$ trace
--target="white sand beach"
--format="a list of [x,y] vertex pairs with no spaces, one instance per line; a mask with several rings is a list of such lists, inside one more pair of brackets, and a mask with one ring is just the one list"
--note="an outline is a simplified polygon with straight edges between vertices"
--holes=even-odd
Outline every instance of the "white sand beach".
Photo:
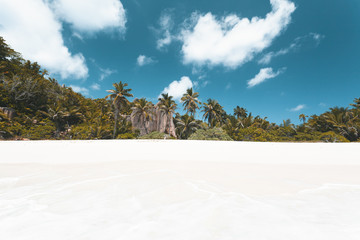
[[240,142],[134,140],[112,141],[32,141],[0,142],[1,157],[0,162],[0,239],[12,240],[33,239],[41,240],[54,239],[106,239],[143,240],[147,239],[166,240],[232,239],[261,240],[265,239],[284,240],[294,239],[319,240],[360,240],[360,144],[353,143],[335,144],[311,143],[262,143]]

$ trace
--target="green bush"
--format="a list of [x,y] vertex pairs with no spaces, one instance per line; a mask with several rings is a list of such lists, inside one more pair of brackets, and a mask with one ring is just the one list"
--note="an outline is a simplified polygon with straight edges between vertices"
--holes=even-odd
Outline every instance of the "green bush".
[[213,140],[230,141],[234,141],[231,138],[223,129],[219,128],[214,128],[210,129],[199,129],[188,138],[190,140]]
[[324,142],[350,142],[350,141],[341,135],[334,133],[336,132],[330,131],[329,132],[323,133],[320,135],[320,140]]
[[73,126],[70,132],[70,135],[72,139],[77,140],[87,140],[91,139],[91,132],[88,126],[84,124],[76,126]]
[[247,128],[241,129],[234,135],[235,140],[240,141],[255,141],[264,142],[271,141],[276,142],[281,141],[281,137],[279,137],[276,131],[267,131],[261,128],[254,127],[251,127]]
[[136,135],[133,133],[122,133],[124,134],[119,134],[117,135],[117,139],[136,139]]
[[145,135],[139,137],[139,139],[166,139],[164,138],[169,139],[175,139],[175,138],[171,136],[169,138],[169,135],[167,134],[155,131],[149,134]]
[[23,132],[22,137],[27,138],[33,140],[52,139],[56,130],[55,126],[53,123],[49,122],[45,125],[38,125],[32,126],[28,129]]

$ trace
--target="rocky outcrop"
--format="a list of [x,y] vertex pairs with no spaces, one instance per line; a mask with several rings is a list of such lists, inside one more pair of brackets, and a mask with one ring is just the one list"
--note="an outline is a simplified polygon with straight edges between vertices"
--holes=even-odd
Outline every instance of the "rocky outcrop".
[[16,111],[14,109],[6,107],[0,107],[0,111],[2,111],[7,117],[8,118],[11,120],[16,116]]
[[150,119],[145,119],[144,116],[140,116],[133,113],[131,115],[129,120],[131,121],[133,127],[139,130],[140,130],[140,135],[145,135],[150,133],[156,131],[163,133],[166,133],[174,137],[176,137],[175,129],[175,125],[172,116],[169,116],[159,108],[158,104],[157,103],[152,110],[150,115]]

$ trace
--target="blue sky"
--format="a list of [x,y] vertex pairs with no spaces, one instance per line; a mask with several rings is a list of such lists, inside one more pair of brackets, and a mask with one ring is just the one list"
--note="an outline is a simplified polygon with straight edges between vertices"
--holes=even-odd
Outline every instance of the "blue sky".
[[270,121],[279,123],[288,117],[295,123],[299,123],[298,116],[302,113],[309,115],[321,113],[334,106],[346,106],[360,95],[360,63],[358,59],[360,51],[360,2],[356,0],[339,1],[319,0],[310,1],[296,0],[224,0],[220,1],[206,0],[191,1],[155,0],[151,1],[139,0],[27,0],[0,0],[0,33],[14,49],[22,53],[25,58],[38,62],[60,82],[89,97],[100,98],[106,96],[106,90],[112,88],[112,83],[120,81],[127,82],[135,97],[144,97],[155,102],[161,92],[168,92],[178,99],[187,87],[193,86],[199,93],[202,102],[214,97],[230,114],[237,105],[247,108],[255,115],[266,116]]

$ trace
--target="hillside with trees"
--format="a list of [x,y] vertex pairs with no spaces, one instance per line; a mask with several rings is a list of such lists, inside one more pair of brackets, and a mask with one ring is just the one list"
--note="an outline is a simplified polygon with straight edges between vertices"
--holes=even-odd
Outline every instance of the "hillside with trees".
[[[307,116],[302,113],[299,117],[303,124],[295,125],[288,120],[279,125],[251,113],[243,107],[237,106],[232,113],[227,113],[216,99],[209,99],[202,104],[199,100],[199,93],[189,88],[181,99],[181,105],[177,105],[172,96],[164,93],[155,104],[143,98],[128,101],[133,96],[132,91],[128,84],[121,81],[113,84],[113,89],[108,90],[109,95],[104,98],[96,99],[87,98],[75,92],[69,87],[59,84],[57,80],[48,76],[48,72],[36,63],[23,59],[21,55],[7,45],[4,39],[0,36],[0,139],[8,140],[29,139],[33,140],[50,139],[160,139],[167,138],[182,139],[252,141],[269,141],[286,142],[290,141],[311,142],[349,142],[360,141],[360,97],[347,107],[334,107],[320,115]],[[186,114],[182,115],[175,110],[182,108]],[[198,112],[202,116],[202,120],[194,118]]]

